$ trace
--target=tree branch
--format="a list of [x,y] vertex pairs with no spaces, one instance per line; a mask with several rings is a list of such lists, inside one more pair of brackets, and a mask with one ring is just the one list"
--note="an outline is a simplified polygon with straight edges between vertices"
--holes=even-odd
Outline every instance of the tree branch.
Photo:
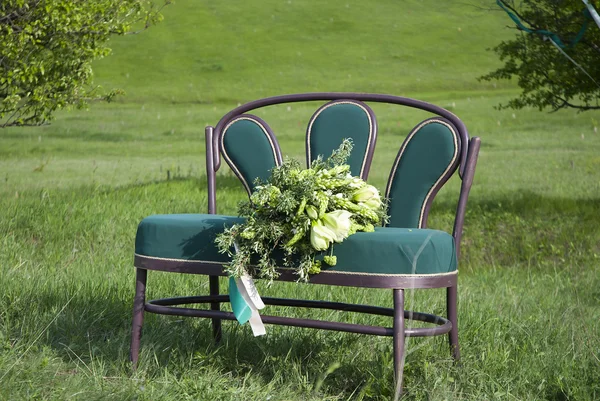
[[588,46],[597,52],[600,53],[600,47],[594,43],[586,40],[584,39],[583,39],[579,42],[586,45],[587,46]]
[[539,30],[540,29],[536,27],[536,25],[526,18],[521,15],[516,9],[505,1],[503,0],[499,0],[503,5],[511,11],[521,20],[525,22],[531,27],[535,30]]
[[22,7],[9,13],[9,14],[0,17],[0,23],[5,23],[13,25],[12,22],[21,19],[27,15],[33,14],[33,10],[36,9],[39,4],[42,0],[33,0],[29,5],[29,7]]
[[562,102],[564,104],[560,107],[568,107],[576,109],[583,111],[592,110],[600,110],[600,105],[596,106],[580,105],[573,104],[569,102],[565,99],[557,95],[554,95],[554,97]]

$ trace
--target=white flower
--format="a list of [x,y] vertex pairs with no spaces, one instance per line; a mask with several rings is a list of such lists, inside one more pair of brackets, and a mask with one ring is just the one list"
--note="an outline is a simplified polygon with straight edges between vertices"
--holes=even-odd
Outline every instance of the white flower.
[[357,202],[365,202],[372,198],[376,196],[379,197],[379,193],[377,189],[373,186],[367,184],[356,191],[354,192],[353,197],[352,199]]
[[315,206],[311,205],[307,205],[305,209],[306,212],[310,219],[315,220],[318,218],[318,211]]
[[381,206],[381,200],[379,196],[380,195],[378,195],[371,198],[365,202],[363,204],[372,210],[378,210]]
[[351,225],[351,221],[350,218],[353,214],[348,211],[344,210],[337,210],[325,214],[322,218],[323,223],[325,227],[332,231],[334,235],[334,241],[339,243],[348,237]]
[[364,181],[357,177],[352,177],[352,179],[348,185],[351,188],[355,188],[357,189],[362,187],[365,185]]
[[324,226],[320,220],[316,220],[312,222],[312,227],[310,237],[311,244],[315,250],[319,251],[326,250],[334,239],[335,235],[330,229]]

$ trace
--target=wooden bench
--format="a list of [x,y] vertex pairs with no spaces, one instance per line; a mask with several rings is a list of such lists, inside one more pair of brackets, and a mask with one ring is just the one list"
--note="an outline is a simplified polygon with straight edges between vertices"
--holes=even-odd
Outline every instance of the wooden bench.
[[[135,256],[136,280],[130,358],[135,365],[138,359],[144,312],[170,315],[211,318],[214,338],[220,340],[223,320],[235,320],[233,313],[220,310],[220,304],[229,302],[229,296],[220,294],[218,277],[226,275],[222,267],[229,260],[215,248],[214,237],[227,226],[244,220],[238,217],[218,215],[216,201],[216,174],[224,160],[239,178],[248,193],[252,192],[255,178],[267,178],[270,169],[282,163],[281,152],[275,135],[265,121],[247,112],[269,106],[293,102],[328,101],[317,110],[308,123],[305,143],[307,164],[318,155],[328,156],[346,138],[353,138],[354,149],[349,162],[353,174],[367,180],[377,137],[377,119],[368,103],[385,103],[427,111],[433,115],[413,128],[401,146],[390,173],[385,195],[389,200],[390,223],[372,233],[356,233],[334,248],[338,264],[310,277],[310,284],[392,289],[393,308],[313,300],[263,298],[264,304],[358,312],[392,317],[391,327],[384,327],[296,318],[262,315],[263,323],[349,332],[393,337],[395,386],[396,398],[401,394],[406,337],[448,335],[452,357],[459,359],[457,315],[457,285],[460,244],[467,200],[473,179],[480,145],[479,137],[469,139],[466,127],[458,117],[445,109],[418,100],[388,95],[353,93],[308,93],[265,98],[241,105],[225,115],[215,127],[206,127],[206,165],[208,184],[208,214],[153,215],[145,218],[138,227]],[[210,295],[160,299],[151,301],[145,299],[148,270],[208,275],[210,284]],[[456,171],[462,179],[452,234],[427,228],[427,217],[436,194]],[[414,289],[447,288],[447,317],[404,310],[404,290]],[[429,323],[429,327],[409,328],[404,325],[407,318]],[[288,270],[282,269],[279,281],[295,281],[298,277]],[[179,306],[186,304],[209,304],[209,310]]]

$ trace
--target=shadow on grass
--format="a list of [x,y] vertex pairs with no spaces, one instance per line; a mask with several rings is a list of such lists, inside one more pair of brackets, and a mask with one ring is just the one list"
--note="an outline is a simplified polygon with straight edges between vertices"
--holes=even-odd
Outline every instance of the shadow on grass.
[[[178,183],[188,182],[197,185],[199,189],[207,191],[208,185],[207,178],[205,174],[199,177],[192,177],[187,175],[177,174],[174,172],[168,179],[158,179],[147,181],[131,183],[115,187],[111,186],[100,187],[100,191],[104,193],[125,192],[146,187],[150,185],[167,185],[172,182],[180,182]],[[222,166],[220,170],[225,170],[221,173],[217,174],[216,180],[217,194],[218,195],[219,191],[238,190],[245,192],[244,188],[240,180],[229,170]]]
[[[530,191],[523,191],[496,195],[492,198],[479,199],[475,196],[471,196],[468,202],[466,217],[467,222],[476,222],[481,218],[488,216],[502,216],[513,215],[522,218],[550,218],[550,222],[573,218],[586,222],[596,223],[600,222],[600,198],[582,199],[543,196]],[[172,182],[192,184],[202,191],[207,191],[207,180],[205,176],[194,178],[182,176],[174,176],[167,180],[156,180],[113,187],[100,188],[101,193],[112,194],[132,191],[150,186],[166,187]],[[222,174],[218,174],[216,179],[217,191],[217,197],[230,195],[232,191],[238,193],[244,199],[245,191],[239,179],[227,169]],[[434,221],[438,215],[454,215],[456,208],[456,202],[444,199],[434,201],[430,218]]]
[[[235,381],[243,379],[248,374],[259,376],[266,384],[278,378],[291,382],[304,378],[308,381],[302,385],[310,390],[320,378],[325,379],[329,367],[340,364],[327,380],[327,393],[350,393],[374,377],[392,383],[391,338],[374,339],[360,335],[269,325],[267,337],[253,338],[248,326],[239,326],[235,321],[223,321],[223,341],[218,345],[214,343],[209,319],[185,318],[174,316],[162,316],[146,313],[141,345],[140,374],[149,379],[163,375],[165,367],[175,378],[210,366],[211,370],[231,373]],[[49,321],[51,314],[56,318],[49,326],[46,333],[38,340],[38,346],[49,347],[66,363],[77,368],[70,373],[94,374],[102,376],[127,376],[133,373],[128,359],[134,289],[132,285],[126,301],[115,292],[92,288],[68,289],[63,293],[43,291],[30,301],[42,306]],[[373,347],[369,353],[364,351],[364,346]],[[148,281],[151,287],[153,278],[151,273]],[[365,370],[372,372],[366,377]]]
[[[548,197],[529,191],[522,191],[496,195],[492,198],[479,199],[473,196],[470,196],[467,207],[467,214],[472,218],[476,218],[476,215],[482,213],[489,214],[508,213],[520,216],[549,215],[554,214],[558,219],[562,215],[566,214],[571,215],[580,215],[600,221],[600,198],[588,199],[578,199],[559,197]],[[434,203],[433,210],[439,213],[454,213],[456,206],[455,202],[444,201],[442,202]]]
[[[531,268],[544,268],[548,266],[568,267],[582,266],[596,260],[600,252],[600,232],[596,229],[600,223],[600,199],[575,199],[543,196],[530,192],[520,192],[507,194],[489,199],[470,198],[465,219],[462,244],[461,266],[470,268],[489,265],[500,266],[523,266]],[[452,202],[443,202],[434,206],[430,221],[430,226],[450,230],[455,206]]]
[[[91,302],[85,297],[75,296],[30,352],[50,347],[54,356],[60,358],[69,367],[59,371],[60,375],[90,375],[101,381],[103,377],[124,378],[135,375],[145,380],[164,379],[165,371],[176,383],[178,378],[202,373],[206,368],[213,372],[231,372],[232,384],[244,380],[245,375],[251,374],[266,383],[294,365],[300,371],[308,371],[312,363],[310,356],[322,353],[327,344],[314,338],[306,330],[292,334],[288,332],[263,339],[254,339],[247,334],[247,327],[239,331],[232,321],[224,324],[225,332],[222,344],[218,346],[213,343],[210,327],[210,320],[160,316],[147,314],[142,341],[142,351],[139,370],[135,374],[128,360],[129,332],[131,320],[130,305],[100,297]],[[49,308],[62,308],[70,299],[50,294],[42,294],[33,302],[43,302]],[[293,382],[295,374],[288,379]]]

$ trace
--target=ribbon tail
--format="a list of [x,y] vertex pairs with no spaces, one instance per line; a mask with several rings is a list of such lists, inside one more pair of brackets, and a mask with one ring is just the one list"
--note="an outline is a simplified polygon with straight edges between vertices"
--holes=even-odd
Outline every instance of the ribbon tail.
[[264,308],[265,306],[260,296],[252,278],[246,271],[242,276],[236,280],[237,285],[240,292],[244,297],[246,299],[251,301],[255,308],[259,310]]
[[257,310],[255,309],[254,309],[250,318],[249,321],[253,334],[255,337],[259,336],[266,335],[266,330],[261,318]]
[[237,291],[251,310],[251,314],[248,320],[255,337],[266,334],[266,330],[258,312],[258,310],[264,308],[264,304],[255,286],[252,278],[245,272],[240,278],[235,279]]

